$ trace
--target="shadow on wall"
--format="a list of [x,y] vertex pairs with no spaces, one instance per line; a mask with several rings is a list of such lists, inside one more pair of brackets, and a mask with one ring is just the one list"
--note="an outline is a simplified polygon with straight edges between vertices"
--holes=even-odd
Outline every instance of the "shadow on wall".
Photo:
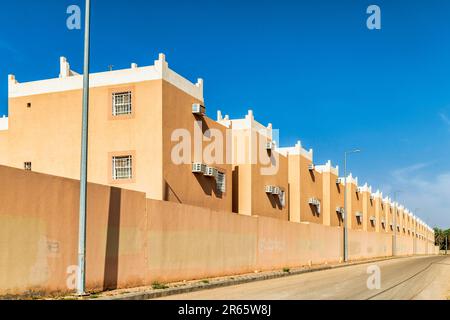
[[272,208],[282,210],[283,208],[282,204],[278,196],[275,196],[271,194],[267,194],[266,192],[266,195],[268,198],[271,204]]
[[118,270],[119,250],[120,228],[121,204],[122,189],[112,187],[110,191],[109,208],[108,215],[107,236],[105,258],[104,276],[103,289],[106,290],[117,289],[118,285]]
[[177,202],[181,204],[182,202],[175,192],[166,180],[164,182],[164,198],[163,196],[164,201],[171,201],[175,202],[174,199]]
[[235,213],[239,213],[239,167],[235,166],[232,173],[232,212]]

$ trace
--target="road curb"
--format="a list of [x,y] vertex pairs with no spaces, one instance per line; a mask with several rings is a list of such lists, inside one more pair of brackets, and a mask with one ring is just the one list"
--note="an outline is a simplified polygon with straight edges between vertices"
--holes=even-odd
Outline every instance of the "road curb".
[[[181,287],[171,288],[159,290],[154,289],[146,291],[130,293],[120,294],[116,296],[102,296],[95,299],[96,300],[147,300],[181,294],[230,286],[238,285],[252,282],[261,281],[280,278],[308,273],[341,268],[371,263],[412,257],[413,256],[403,256],[401,257],[390,257],[368,260],[362,260],[343,264],[329,265],[324,265],[316,267],[297,269],[289,272],[277,271],[264,274],[251,274],[236,276],[232,279],[231,278],[215,281],[211,283],[197,283],[188,285]],[[88,297],[87,300],[91,300]]]

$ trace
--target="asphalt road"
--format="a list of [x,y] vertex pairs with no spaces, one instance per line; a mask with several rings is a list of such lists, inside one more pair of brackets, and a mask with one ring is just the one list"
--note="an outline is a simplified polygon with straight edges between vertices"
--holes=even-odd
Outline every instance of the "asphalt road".
[[[328,299],[345,300],[365,300],[372,299],[395,300],[430,299],[446,299],[450,294],[450,257],[438,256],[430,257],[417,257],[397,259],[316,272],[263,281],[255,282],[239,285],[170,296],[161,299],[172,300],[244,300],[248,299],[255,300],[324,300]],[[380,277],[380,289],[373,288],[378,284],[374,275],[379,273]],[[368,288],[368,277],[372,289]]]

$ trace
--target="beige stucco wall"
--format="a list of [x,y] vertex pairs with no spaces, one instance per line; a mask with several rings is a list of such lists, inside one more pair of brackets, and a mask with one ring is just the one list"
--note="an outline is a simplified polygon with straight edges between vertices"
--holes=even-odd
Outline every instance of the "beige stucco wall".
[[365,191],[361,193],[362,199],[362,205],[364,216],[363,221],[364,219],[363,230],[370,232],[375,232],[377,228],[377,226],[378,220],[376,219],[373,223],[370,221],[370,217],[374,217],[377,218],[376,214],[376,203],[375,199],[372,200],[370,199],[371,193],[367,191]]
[[392,237],[386,234],[371,232],[365,232],[361,230],[349,230],[349,255],[350,259],[354,260],[361,259],[364,257],[370,258],[379,257],[386,257],[392,255]]
[[323,209],[324,225],[337,226],[343,226],[343,221],[341,217],[337,212],[337,208],[344,208],[344,187],[342,183],[338,184],[336,182],[339,177],[330,171],[327,171],[322,173],[323,197]]
[[[232,151],[231,160],[233,164],[233,192],[233,211],[242,215],[253,216],[262,216],[285,220],[289,220],[289,204],[290,194],[288,176],[288,158],[274,150],[269,152],[265,150],[265,143],[271,140],[266,136],[267,132],[260,132],[254,128],[243,127],[238,129],[231,127],[230,141],[230,146]],[[269,185],[276,186],[285,192],[285,205],[283,207],[279,197],[265,193],[265,187]]]
[[[3,182],[0,186],[0,268],[0,294],[44,293],[57,291],[64,292],[70,291],[66,284],[70,277],[70,267],[77,265],[79,196],[79,181],[14,169],[0,166],[0,177]],[[90,184],[88,190],[87,243],[87,286],[92,289],[102,289],[129,286],[136,286],[144,284],[145,257],[144,253],[146,217],[145,194],[126,190]]]
[[[324,208],[322,176],[323,174],[315,169],[311,171],[309,170],[309,166],[313,162],[302,155],[293,154],[288,156],[289,162],[289,173],[290,199],[290,220],[294,222],[308,222],[320,224],[323,224],[324,214]],[[309,204],[309,198],[317,198],[321,203],[321,211],[318,215],[315,211],[314,207]]]
[[[349,215],[348,224],[348,228],[356,230],[363,230],[367,219],[368,219],[367,215],[364,215],[363,204],[363,198],[362,193],[357,193],[357,185],[351,182],[347,183],[347,204],[348,206],[347,211]],[[361,220],[357,219],[356,215],[357,211],[363,213],[363,216]]]
[[[144,193],[89,183],[88,192],[87,248],[87,287],[91,290],[98,290],[148,285],[155,281],[163,282],[189,280],[306,265],[336,262],[342,260],[342,228],[325,226],[313,223],[296,223],[265,217],[251,217],[182,204],[146,199]],[[0,295],[13,294],[68,292],[67,281],[73,279],[68,272],[77,262],[78,213],[79,181],[0,166],[0,179],[8,182],[0,185],[0,277]],[[350,230],[349,235],[350,258],[354,260],[364,258],[389,256],[392,249],[392,237],[388,234]],[[411,254],[413,246],[411,237],[399,236],[398,243],[399,255]],[[434,254],[436,249],[432,243],[417,240],[417,254]]]
[[[162,199],[171,201],[219,210],[232,211],[232,166],[226,162],[226,128],[206,116],[196,116],[192,114],[192,103],[202,103],[171,84],[164,82],[163,87],[162,130],[163,158],[163,183],[164,195]],[[172,141],[172,134],[178,129],[182,129],[189,133],[191,144],[191,163],[179,165],[172,160],[172,151],[179,141]],[[217,191],[215,179],[192,173],[192,162],[200,162],[215,167],[226,174],[226,193],[221,193]],[[204,154],[209,146],[215,146],[215,142],[220,149],[210,152],[214,155],[218,155],[215,163],[207,163]],[[209,138],[214,130],[224,139],[220,142]],[[202,135],[196,137],[195,130],[197,120],[201,125],[197,131]],[[196,154],[196,138],[201,150]]]

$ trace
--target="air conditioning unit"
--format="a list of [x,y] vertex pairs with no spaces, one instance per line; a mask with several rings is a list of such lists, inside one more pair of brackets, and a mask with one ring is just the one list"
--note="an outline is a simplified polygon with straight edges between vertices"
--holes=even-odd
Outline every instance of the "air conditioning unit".
[[311,171],[314,171],[315,169],[315,165],[314,164],[310,164],[308,168],[310,172]]
[[343,179],[341,178],[337,178],[336,181],[337,186],[338,185],[343,184]]
[[315,206],[320,206],[320,201],[318,199],[314,198],[310,198],[309,200],[309,204]]
[[192,166],[192,172],[195,173],[199,173],[204,174],[206,169],[206,165],[205,165],[201,163],[193,163]]
[[209,177],[216,177],[218,173],[218,170],[216,168],[210,167],[206,167],[206,169],[204,173],[204,176]]
[[269,194],[272,194],[274,191],[275,187],[271,185],[269,185],[265,187],[265,192]]
[[344,217],[345,211],[343,207],[337,207],[336,210],[337,214],[338,213],[343,217]]
[[385,220],[383,219],[382,218],[381,223],[384,227],[385,225]]
[[363,217],[363,213],[361,212],[356,212],[356,217],[358,218],[362,218]]
[[373,201],[374,200],[374,196],[372,195],[370,195],[370,200]]
[[376,217],[375,216],[371,216],[370,219],[371,222],[376,222]]
[[192,105],[192,113],[196,115],[204,115],[206,112],[206,107],[198,103],[196,103]]
[[273,150],[275,146],[274,142],[267,142],[266,145],[266,149],[267,151],[271,151]]
[[357,187],[356,189],[356,193],[361,193],[361,189],[362,191],[361,187]]
[[272,192],[273,195],[280,195],[281,193],[281,189],[278,187],[274,187],[273,191]]

